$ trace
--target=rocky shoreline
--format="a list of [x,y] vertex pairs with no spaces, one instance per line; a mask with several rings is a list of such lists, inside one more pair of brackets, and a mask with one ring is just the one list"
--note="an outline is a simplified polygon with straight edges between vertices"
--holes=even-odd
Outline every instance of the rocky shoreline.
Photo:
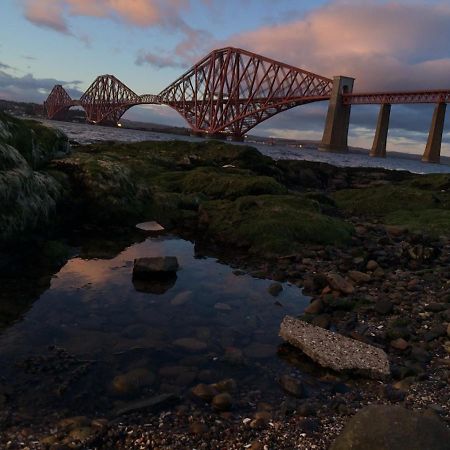
[[[302,287],[312,300],[299,319],[384,350],[388,354],[391,376],[378,382],[348,372],[340,373],[318,367],[292,347],[282,344],[278,349],[278,356],[289,362],[292,372],[267,374],[280,384],[280,396],[268,399],[261,390],[252,391],[236,380],[226,383],[220,379],[202,379],[182,400],[171,397],[145,399],[146,405],[124,413],[78,416],[47,413],[40,418],[15,415],[8,386],[0,386],[0,447],[9,448],[187,449],[327,449],[356,412],[372,404],[401,406],[426,413],[422,430],[450,421],[450,233],[446,232],[450,223],[450,175],[418,175],[380,170],[334,168],[325,164],[283,161],[275,162],[248,148],[211,142],[206,144],[180,143],[105,144],[82,147],[70,156],[55,160],[43,169],[62,186],[55,210],[61,227],[76,218],[76,226],[90,230],[102,229],[111,223],[124,229],[142,219],[154,219],[178,233],[188,233],[210,252],[219,253],[228,264],[255,277],[289,282]],[[394,436],[412,418],[395,408],[399,422],[385,424],[385,434]],[[57,350],[46,371],[59,366],[71,356]],[[430,448],[447,449],[448,442],[430,443]],[[14,236],[25,234],[29,228],[19,225]],[[276,303],[280,285],[270,287]],[[42,361],[31,361],[31,368],[42,366]],[[239,349],[231,357],[242,357]]]

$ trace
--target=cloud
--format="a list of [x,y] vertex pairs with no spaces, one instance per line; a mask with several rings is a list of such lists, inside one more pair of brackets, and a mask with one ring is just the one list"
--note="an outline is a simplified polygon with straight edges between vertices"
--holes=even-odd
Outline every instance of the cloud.
[[340,74],[354,76],[357,90],[372,89],[402,89],[450,87],[450,59],[448,55],[448,43],[450,39],[450,6],[444,3],[432,5],[415,3],[383,2],[371,0],[363,3],[354,1],[335,1],[313,11],[302,18],[285,23],[262,27],[254,31],[242,33],[231,37],[229,43],[275,58],[329,77]]
[[79,16],[105,18],[142,27],[169,24],[174,18],[179,17],[180,11],[189,7],[189,0],[63,0],[24,0],[24,9],[25,17],[31,22],[38,26],[49,28],[62,33],[70,33],[68,22],[69,17]]
[[140,50],[136,59],[136,64],[141,65],[145,63],[159,69],[168,67],[175,68],[186,68],[195,63],[199,56],[207,53],[213,49],[215,41],[211,33],[203,30],[199,30],[192,28],[183,22],[177,29],[182,33],[182,38],[172,51],[168,52],[161,50],[157,52]]
[[25,18],[36,25],[44,28],[48,28],[61,33],[69,34],[69,29],[63,15],[64,11],[63,2],[52,0],[27,0],[25,4]]
[[82,82],[77,80],[71,81],[65,81],[49,78],[42,78],[44,79],[34,78],[32,74],[27,74],[21,77],[15,77],[1,70],[0,71],[0,98],[8,100],[40,102],[44,101],[55,84],[62,84],[72,98],[78,98],[83,94],[78,88]]

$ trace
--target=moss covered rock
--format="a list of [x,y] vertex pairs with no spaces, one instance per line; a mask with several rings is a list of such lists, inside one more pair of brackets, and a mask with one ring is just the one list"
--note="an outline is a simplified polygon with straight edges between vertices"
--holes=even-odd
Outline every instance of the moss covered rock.
[[377,187],[358,189],[349,189],[338,191],[332,195],[338,207],[352,214],[381,218],[386,224],[399,225],[414,231],[423,231],[433,235],[446,234],[450,233],[450,175],[446,174],[416,176],[408,180]]
[[333,244],[343,244],[349,242],[352,232],[352,227],[341,220],[323,213],[320,203],[301,195],[286,195],[282,196],[268,195],[242,197],[234,201],[220,200],[207,202],[202,205],[200,215],[200,222],[209,236],[216,240],[248,248],[252,253],[266,253],[281,254],[294,251],[306,243]]
[[46,226],[51,223],[55,213],[57,204],[63,194],[63,188],[60,182],[48,173],[35,169],[40,168],[53,157],[67,150],[67,139],[59,132],[47,128],[34,121],[23,121],[4,114],[0,113],[0,206],[0,243],[20,236],[25,232],[34,229],[39,226]]

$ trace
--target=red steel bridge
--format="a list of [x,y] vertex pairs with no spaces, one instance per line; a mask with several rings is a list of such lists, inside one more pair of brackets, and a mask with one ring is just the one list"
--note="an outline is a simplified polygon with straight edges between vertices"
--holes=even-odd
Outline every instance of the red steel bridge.
[[380,104],[381,108],[371,156],[385,156],[391,104],[428,103],[437,104],[423,160],[438,163],[442,137],[446,105],[450,100],[450,90],[410,92],[353,93],[353,79],[346,77],[327,78],[281,62],[237,48],[228,47],[214,50],[157,95],[147,94],[139,95],[111,74],[98,76],[79,100],[72,99],[61,85],[55,85],[44,104],[49,119],[63,119],[70,107],[79,106],[85,110],[87,121],[96,124],[117,124],[124,113],[132,106],[146,104],[168,105],[183,116],[195,134],[217,137],[229,136],[237,140],[242,140],[245,134],[255,126],[277,114],[297,106],[320,101],[330,101],[323,139],[320,149],[328,151],[346,151],[351,105]]

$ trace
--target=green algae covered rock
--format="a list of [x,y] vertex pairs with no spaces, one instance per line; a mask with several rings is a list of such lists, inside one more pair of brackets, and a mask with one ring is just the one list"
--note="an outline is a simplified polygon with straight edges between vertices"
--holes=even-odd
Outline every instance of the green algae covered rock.
[[350,214],[362,215],[380,218],[385,224],[401,226],[413,231],[425,232],[436,236],[449,234],[450,226],[450,174],[431,174],[429,175],[418,175],[408,180],[397,183],[392,183],[382,186],[357,189],[346,189],[335,192],[333,197],[338,207]]
[[42,169],[54,156],[60,156],[68,151],[68,140],[61,132],[49,129],[34,121],[25,121],[0,113],[0,242],[10,240],[38,227],[49,225],[53,220],[57,204],[63,193],[63,186],[50,174],[36,169]]
[[200,223],[211,238],[223,243],[229,243],[243,247],[248,247],[251,252],[281,254],[297,250],[305,243],[330,244],[344,244],[349,242],[353,231],[352,227],[340,219],[330,216],[322,211],[320,203],[303,195],[263,195],[242,197],[234,201],[220,200],[207,202],[202,205],[200,213]]

